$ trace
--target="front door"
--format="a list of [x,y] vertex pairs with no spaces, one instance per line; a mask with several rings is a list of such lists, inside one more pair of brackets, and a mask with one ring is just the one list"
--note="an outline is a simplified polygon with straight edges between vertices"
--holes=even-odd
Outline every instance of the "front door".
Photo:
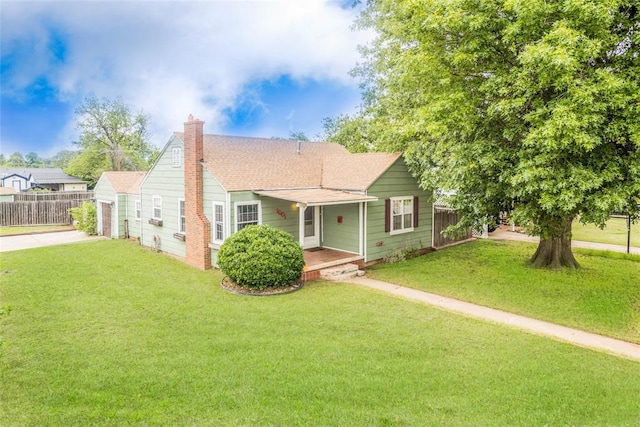
[[319,247],[320,243],[319,232],[319,214],[320,210],[319,206],[310,206],[305,209],[304,216],[304,249]]

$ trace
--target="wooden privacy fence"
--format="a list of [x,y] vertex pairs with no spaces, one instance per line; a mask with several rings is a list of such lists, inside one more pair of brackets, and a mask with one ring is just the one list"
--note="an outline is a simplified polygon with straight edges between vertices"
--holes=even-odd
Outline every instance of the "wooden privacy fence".
[[457,224],[460,220],[460,216],[454,209],[438,206],[434,206],[434,221],[433,225],[434,229],[434,238],[433,247],[441,247],[460,241],[470,239],[472,236],[472,232],[471,228],[465,230],[461,230],[460,234],[452,235],[444,235],[443,232],[448,226]]
[[19,193],[14,195],[14,201],[19,202],[55,201],[66,201],[73,200],[78,201],[91,200],[94,196],[94,191],[67,192],[64,192],[41,192]]
[[0,202],[0,226],[46,225],[65,225],[72,224],[73,220],[68,209],[80,206],[84,200],[51,200],[53,201]]

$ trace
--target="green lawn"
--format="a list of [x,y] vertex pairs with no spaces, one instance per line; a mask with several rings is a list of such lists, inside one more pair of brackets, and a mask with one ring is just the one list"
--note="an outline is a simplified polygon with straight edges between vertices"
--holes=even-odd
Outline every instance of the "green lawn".
[[[628,235],[626,218],[611,217],[607,223],[605,228],[601,229],[591,224],[587,225],[582,224],[578,221],[575,221],[572,226],[572,238],[575,240],[611,244],[626,246]],[[630,245],[636,247],[640,247],[640,224],[636,223],[631,225]]]
[[0,236],[26,234],[47,232],[54,231],[66,231],[75,230],[74,226],[70,225],[44,225],[40,226],[4,226],[0,227]]
[[[597,251],[574,250],[577,260],[584,267],[578,271],[533,269],[527,263],[537,245],[528,243],[484,240],[452,247],[402,263],[379,265],[368,273],[370,277],[471,302],[618,338],[640,343],[640,257],[626,254],[609,254]],[[607,255],[611,257],[588,255],[588,253]],[[613,259],[616,255],[628,259]]]
[[[0,258],[1,351],[0,370],[0,426],[135,425],[340,425],[417,425],[639,425],[640,363],[445,312],[352,285],[315,282],[295,293],[274,297],[244,297],[221,290],[219,273],[199,271],[169,257],[153,253],[128,241],[100,241],[6,253]],[[429,256],[406,264],[429,261]]]

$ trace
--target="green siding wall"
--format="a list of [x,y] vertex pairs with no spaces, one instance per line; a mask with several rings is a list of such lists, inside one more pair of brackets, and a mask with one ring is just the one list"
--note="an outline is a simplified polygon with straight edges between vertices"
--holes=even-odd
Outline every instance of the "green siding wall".
[[262,223],[267,224],[285,231],[292,235],[295,240],[299,241],[299,227],[298,223],[299,211],[294,202],[286,201],[284,200],[261,197],[262,205]]
[[[111,233],[111,238],[119,238],[118,225],[118,218],[119,216],[118,211],[117,198],[114,190],[109,180],[108,180],[103,176],[97,183],[94,189],[94,196],[96,200],[96,206],[99,210],[101,209],[100,202],[109,202],[114,203],[114,207],[112,210]],[[99,223],[97,227],[101,227]]]
[[211,174],[208,170],[204,170],[203,177],[203,207],[205,215],[208,219],[211,225],[211,234],[210,241],[214,241],[214,230],[213,223],[214,217],[213,206],[213,202],[220,202],[224,204],[226,210],[226,191],[222,186]]
[[[359,211],[358,204],[345,204],[341,205],[323,206],[322,213],[321,234],[323,238],[322,246],[358,253],[359,249]],[[342,216],[342,223],[338,223],[338,216]]]
[[[117,234],[117,238],[125,238],[125,220],[127,217],[127,213],[128,208],[127,203],[127,196],[124,194],[116,194],[117,201],[116,203],[117,221],[115,224],[113,223],[115,218],[116,217],[112,218],[112,228],[115,228]],[[116,237],[115,235],[112,237]]]
[[[173,166],[172,151],[175,146],[183,150],[183,145],[181,140],[174,136],[170,140],[165,147],[156,163],[147,175],[141,187],[142,229],[141,243],[146,246],[153,247],[153,236],[158,235],[160,239],[160,250],[184,258],[186,253],[185,242],[175,238],[173,234],[179,231],[179,210],[178,199],[184,199],[184,173],[183,160],[180,166]],[[156,226],[148,223],[149,219],[153,217],[152,199],[153,195],[162,196],[162,214],[163,226]],[[184,153],[181,154],[184,160]]]
[[[112,238],[125,238],[125,219],[129,219],[129,225],[130,235],[132,235],[131,230],[132,222],[134,222],[134,206],[129,204],[129,196],[125,194],[116,194],[109,180],[105,179],[100,179],[94,190],[95,199],[99,202],[111,202],[115,204],[112,210],[111,233]],[[139,223],[132,225],[139,230]],[[136,231],[134,237],[139,235],[139,231]]]
[[[229,194],[230,206],[226,204],[224,189],[218,184],[218,188],[223,191],[217,193],[212,189],[211,194],[215,194],[215,198],[211,197],[205,196],[206,202],[211,208],[207,208],[207,215],[211,221],[213,218],[213,201],[221,201],[225,203],[225,208],[227,211],[229,222],[227,229],[229,229],[231,234],[235,233],[235,221],[236,203],[241,202],[256,201],[260,201],[262,216],[262,224],[267,224],[283,230],[289,233],[297,240],[299,235],[298,228],[298,209],[293,202],[276,199],[261,197],[249,191],[243,192],[233,192]],[[217,248],[212,249],[212,264],[216,266],[217,254]],[[205,184],[205,192],[209,194],[209,186]],[[212,176],[211,182],[217,182]]]
[[127,214],[128,223],[129,229],[129,233],[130,237],[135,238],[140,236],[141,221],[135,219],[135,201],[140,199],[140,195],[136,194],[128,194],[126,198]]
[[[209,219],[211,232],[210,242],[214,242],[214,235],[215,231],[214,222],[214,214],[213,201],[223,203],[225,214],[225,222],[228,217],[228,208],[226,200],[226,191],[218,181],[213,176],[209,171],[205,169],[203,175],[203,207],[205,212],[205,216]],[[218,249],[212,247],[211,252],[211,258],[212,266],[217,267],[217,257]],[[227,236],[228,225],[225,224],[225,239]]]
[[106,201],[115,202],[115,192],[109,180],[108,180],[103,176],[97,183],[94,189],[94,196],[97,201]]
[[[368,195],[379,197],[377,201],[368,203],[367,210],[367,261],[377,260],[385,257],[398,248],[424,248],[432,246],[432,205],[430,201],[431,193],[426,192],[418,187],[417,182],[410,174],[402,158],[396,161],[393,166],[369,188]],[[416,195],[419,199],[418,226],[413,232],[392,235],[385,231],[385,198]]]
[[293,235],[297,241],[299,233],[298,226],[298,209],[293,202],[277,199],[262,197],[250,192],[233,192],[230,197],[231,201],[231,210],[230,215],[231,233],[235,233],[235,217],[236,213],[235,204],[238,202],[257,201],[261,201],[262,217],[262,224],[267,224],[281,229]]

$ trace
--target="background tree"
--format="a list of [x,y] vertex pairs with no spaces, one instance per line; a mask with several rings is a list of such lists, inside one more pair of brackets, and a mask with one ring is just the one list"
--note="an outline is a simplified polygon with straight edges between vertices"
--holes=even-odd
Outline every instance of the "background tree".
[[15,168],[21,167],[25,167],[27,166],[27,162],[26,162],[24,157],[23,156],[20,152],[13,152],[6,161],[5,164],[6,167]]
[[370,0],[357,25],[377,31],[377,38],[362,51],[365,61],[353,72],[363,80],[364,106],[360,116],[339,125],[338,135],[351,125],[367,131],[377,150],[403,150],[410,166],[424,188],[456,191],[450,201],[463,215],[463,226],[501,210],[512,209],[513,218],[542,239],[532,261],[535,266],[578,267],[571,250],[571,224],[575,218],[602,226],[613,210],[636,211],[640,190],[640,29],[637,0],[558,0],[554,1],[442,0]]
[[372,140],[371,121],[360,116],[338,115],[340,116],[325,118],[322,120],[323,128],[323,133],[319,139],[323,141],[339,143],[352,152],[357,153],[368,152],[376,149],[375,145]]
[[71,159],[63,171],[69,175],[79,178],[87,182],[88,188],[93,188],[103,171],[109,171],[111,166],[108,157],[100,150],[95,147],[85,149],[81,150],[79,154]]
[[292,131],[290,131],[288,139],[290,140],[305,141],[309,141],[309,139],[304,132],[300,131],[296,132]]
[[69,150],[62,150],[54,155],[51,159],[49,159],[50,163],[52,167],[56,167],[66,169],[69,165],[72,160],[80,154],[79,151]]
[[37,153],[33,152],[28,152],[24,157],[24,159],[26,163],[29,168],[35,168],[44,167],[45,165],[45,160],[40,157]]
[[286,138],[277,136],[273,136],[269,139],[280,140],[292,140],[305,141],[309,141],[309,139],[304,132],[300,131],[296,132],[292,131],[290,131],[288,137]]
[[[149,119],[141,112],[135,112],[120,100],[98,99],[94,97],[89,97],[76,109],[77,125],[81,133],[80,139],[77,143],[81,148],[81,154],[72,163],[75,170],[84,166],[95,166],[100,164],[103,170],[121,171],[126,170],[147,170],[156,151],[148,141],[148,127]],[[89,170],[82,170],[82,177],[90,175]],[[94,172],[92,181],[98,180]]]

